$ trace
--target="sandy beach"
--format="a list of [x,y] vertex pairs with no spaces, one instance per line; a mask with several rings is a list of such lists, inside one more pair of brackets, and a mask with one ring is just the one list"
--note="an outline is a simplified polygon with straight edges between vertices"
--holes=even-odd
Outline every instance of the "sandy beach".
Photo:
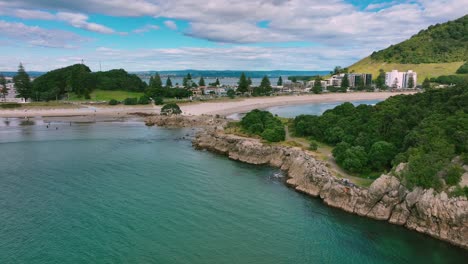
[[[192,103],[180,105],[184,115],[192,115],[213,114],[226,115],[245,112],[255,109],[262,109],[274,106],[279,106],[303,104],[315,103],[340,102],[363,100],[384,99],[402,93],[390,92],[359,92],[355,93],[341,93],[319,94],[283,96],[266,97],[246,98],[241,100]],[[63,109],[59,108],[49,109],[30,109],[0,110],[0,117],[69,117],[89,119],[95,117],[106,118],[116,118],[128,116],[131,113],[139,112],[144,113],[159,113],[162,106],[154,106],[150,105],[144,106],[93,106],[83,105],[79,108],[73,108]]]

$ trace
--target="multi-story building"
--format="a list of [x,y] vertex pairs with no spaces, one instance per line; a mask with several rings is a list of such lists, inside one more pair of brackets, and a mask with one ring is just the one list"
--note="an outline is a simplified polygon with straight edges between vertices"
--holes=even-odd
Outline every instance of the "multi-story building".
[[[391,72],[387,72],[385,76],[385,84],[389,87],[395,89],[411,89],[416,87],[417,79],[417,73],[410,70],[406,72],[400,72],[396,70],[392,70]],[[412,87],[409,87],[411,83],[411,78],[412,80]]]
[[349,87],[352,88],[359,86],[361,79],[363,80],[364,86],[371,86],[372,82],[372,74],[360,73],[351,73],[347,74],[341,73],[343,74],[333,75],[330,79],[326,79],[322,82],[322,86],[326,88],[326,87],[331,86],[337,87],[341,86],[341,84],[345,76],[346,75],[347,75],[349,82]]

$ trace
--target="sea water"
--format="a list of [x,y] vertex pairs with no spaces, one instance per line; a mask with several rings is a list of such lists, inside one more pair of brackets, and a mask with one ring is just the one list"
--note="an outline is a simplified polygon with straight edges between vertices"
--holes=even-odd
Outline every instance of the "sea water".
[[357,216],[326,206],[319,200],[298,193],[284,185],[284,176],[279,170],[269,167],[248,165],[208,152],[194,150],[188,138],[194,131],[190,129],[168,129],[146,126],[140,122],[93,123],[89,124],[52,123],[48,126],[40,120],[32,121],[0,119],[0,263],[235,263],[462,263],[468,259],[467,252],[446,243],[398,226]]

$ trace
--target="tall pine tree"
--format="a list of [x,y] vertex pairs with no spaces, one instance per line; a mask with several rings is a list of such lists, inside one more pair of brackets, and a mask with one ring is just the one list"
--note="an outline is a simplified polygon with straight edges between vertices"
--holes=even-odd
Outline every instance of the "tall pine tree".
[[249,84],[247,79],[244,73],[242,73],[239,80],[238,85],[237,91],[241,93],[242,94],[248,92],[249,88]]
[[5,100],[7,93],[8,95],[8,90],[6,86],[6,80],[3,74],[0,74],[0,93]]
[[348,74],[345,74],[342,80],[341,84],[341,88],[348,88],[349,86],[349,81]]
[[13,77],[13,82],[14,82],[17,95],[17,97],[28,99],[32,98],[33,93],[32,88],[32,86],[29,75],[26,72],[22,64],[20,62],[17,74]]
[[164,86],[162,86],[162,81],[160,76],[159,73],[156,73],[154,77],[153,76],[153,80],[152,85],[150,82],[150,88],[160,89]]
[[278,79],[277,84],[277,86],[282,86],[283,85],[283,81],[281,75]]
[[414,76],[413,78],[412,74],[408,80],[408,83],[407,88],[414,88],[415,84],[414,83]]
[[171,88],[172,86],[172,82],[169,76],[166,81],[166,88]]
[[205,86],[205,82],[203,77],[200,77],[199,84],[198,82],[199,86]]
[[316,77],[314,81],[313,90],[312,88],[313,93],[318,94],[322,93],[322,89],[323,91],[321,84],[321,80],[320,76],[316,76]]

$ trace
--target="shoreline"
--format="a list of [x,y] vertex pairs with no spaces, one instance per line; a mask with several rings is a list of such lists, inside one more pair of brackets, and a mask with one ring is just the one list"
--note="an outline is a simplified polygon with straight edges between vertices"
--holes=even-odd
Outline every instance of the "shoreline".
[[[415,92],[355,92],[351,93],[338,93],[316,94],[266,97],[253,97],[230,101],[195,102],[187,104],[179,104],[184,115],[227,115],[245,112],[258,108],[263,109],[276,106],[299,105],[317,103],[327,103],[366,100],[383,100],[395,95],[404,94],[412,94]],[[96,106],[82,105],[82,108],[58,108],[42,109],[38,107],[37,109],[4,109],[0,110],[0,117],[10,118],[19,117],[70,117],[74,116],[93,117],[115,117],[113,118],[128,116],[132,113],[136,112],[154,114],[159,114],[161,106],[143,105],[145,106]]]
[[292,147],[265,145],[257,139],[248,138],[227,134],[222,130],[217,129],[211,132],[199,133],[192,142],[194,148],[200,150],[205,150],[226,156],[230,159],[254,165],[265,165],[278,168],[285,172],[287,176],[286,184],[293,189],[308,196],[321,199],[325,205],[337,208],[349,213],[397,225],[432,237],[449,243],[455,246],[468,250],[468,201],[466,197],[450,197],[444,192],[438,193],[432,189],[423,189],[419,187],[412,190],[406,188],[398,178],[400,168],[396,169],[395,174],[383,174],[367,188],[349,184],[331,173],[324,161],[315,158],[305,151]]

